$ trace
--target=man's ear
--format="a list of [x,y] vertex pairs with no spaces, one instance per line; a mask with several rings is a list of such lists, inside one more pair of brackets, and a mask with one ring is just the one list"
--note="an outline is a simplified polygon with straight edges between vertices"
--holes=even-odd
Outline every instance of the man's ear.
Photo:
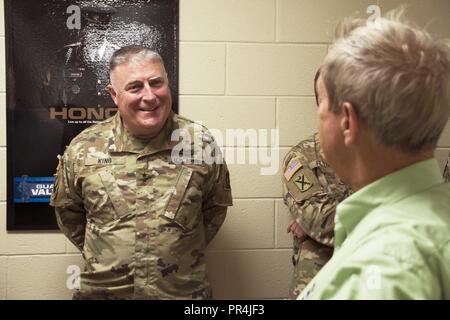
[[355,106],[349,102],[344,102],[342,105],[342,112],[341,127],[344,137],[344,142],[346,146],[351,146],[355,144],[360,127],[360,125]]
[[107,87],[111,97],[115,104],[117,105],[117,93],[114,88],[110,83]]

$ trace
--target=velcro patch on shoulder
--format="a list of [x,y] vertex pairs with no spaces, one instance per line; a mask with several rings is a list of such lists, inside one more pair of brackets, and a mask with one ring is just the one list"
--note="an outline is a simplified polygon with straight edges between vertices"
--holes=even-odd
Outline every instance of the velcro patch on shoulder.
[[312,188],[314,186],[313,182],[310,181],[306,175],[301,172],[300,174],[296,176],[296,180],[295,178],[294,181],[295,184],[301,192],[305,192]]
[[293,158],[289,163],[284,174],[285,179],[288,181],[290,181],[297,171],[301,169],[303,166],[299,159],[297,158]]
[[301,201],[306,199],[313,195],[316,192],[322,189],[320,184],[317,178],[311,170],[307,167],[303,167],[295,172],[295,173],[291,178],[291,180],[286,183],[286,186],[290,195],[294,198],[295,201]]

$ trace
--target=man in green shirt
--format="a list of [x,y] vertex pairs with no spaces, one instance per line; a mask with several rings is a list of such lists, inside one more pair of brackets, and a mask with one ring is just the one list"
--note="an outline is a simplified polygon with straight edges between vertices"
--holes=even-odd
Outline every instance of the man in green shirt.
[[335,250],[332,258],[300,294],[299,299],[450,299],[450,183],[445,183],[434,155],[437,143],[450,114],[450,50],[448,46],[435,40],[426,32],[413,28],[392,16],[371,22],[357,20],[344,22],[337,30],[337,38],[323,62],[318,82],[319,96],[318,112],[320,139],[326,161],[343,181],[356,192],[337,206],[335,221]]

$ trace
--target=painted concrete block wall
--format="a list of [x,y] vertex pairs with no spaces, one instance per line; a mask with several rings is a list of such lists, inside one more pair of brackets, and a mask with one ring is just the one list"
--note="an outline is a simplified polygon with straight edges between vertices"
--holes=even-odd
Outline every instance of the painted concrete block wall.
[[[405,2],[410,5],[409,16],[421,26],[436,19],[428,28],[434,33],[450,38],[450,2],[446,0],[421,1],[371,0],[180,0],[180,113],[226,135],[227,129],[279,130],[279,144],[266,146],[259,138],[256,143],[223,141],[225,155],[231,157],[241,152],[247,156],[244,164],[229,164],[234,201],[223,227],[208,249],[209,275],[217,299],[278,299],[286,297],[292,272],[291,257],[292,238],[285,231],[289,216],[281,198],[280,170],[274,175],[260,175],[261,169],[268,166],[257,159],[256,164],[248,160],[253,151],[268,154],[274,150],[279,156],[273,160],[280,163],[290,147],[316,130],[315,104],[313,96],[313,76],[331,41],[335,24],[348,14],[368,18],[366,11],[369,5],[380,5],[382,13]],[[4,20],[3,0],[1,4],[0,21],[0,299],[70,299],[71,291],[66,288],[67,266],[75,264],[82,266],[82,260],[76,248],[57,232],[6,232],[6,131]],[[437,155],[443,165],[450,148],[450,121],[439,143]]]
[[[194,120],[200,120],[210,128],[219,129],[222,134],[228,129],[270,129],[275,128],[279,130],[279,163],[290,147],[316,130],[315,101],[313,95],[313,79],[316,69],[325,55],[337,22],[345,16],[352,15],[368,18],[367,9],[370,5],[379,5],[383,13],[404,1],[392,5],[390,1],[352,0],[339,1],[325,0],[271,0],[257,1],[181,0],[180,33],[183,49],[180,59],[182,66],[180,77],[181,92],[180,103],[180,113]],[[259,174],[262,164],[229,164],[235,206],[230,209],[226,222],[209,249],[210,274],[216,298],[281,298],[286,297],[292,270],[290,255],[293,240],[285,231],[290,216],[281,199],[280,171],[276,176],[263,176]],[[412,19],[422,25],[435,17],[445,18],[445,12],[450,12],[450,3],[443,1],[407,1]],[[450,123],[439,144],[438,156],[442,165],[449,151]],[[443,20],[431,30],[450,37],[448,19]],[[225,155],[232,149],[237,153],[244,148],[240,145],[232,145],[225,140]],[[228,267],[228,263],[234,263],[237,267],[243,260],[247,264],[240,269]],[[204,63],[208,64],[214,59],[214,68],[205,72]],[[247,160],[249,152],[255,148],[246,142]],[[204,50],[211,50],[206,59]],[[267,270],[279,270],[272,273]]]

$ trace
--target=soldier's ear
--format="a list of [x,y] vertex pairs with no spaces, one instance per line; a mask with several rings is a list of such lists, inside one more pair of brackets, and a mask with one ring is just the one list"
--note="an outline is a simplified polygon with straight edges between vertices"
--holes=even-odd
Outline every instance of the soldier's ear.
[[117,93],[114,88],[110,83],[107,87],[111,97],[115,104],[117,105]]

